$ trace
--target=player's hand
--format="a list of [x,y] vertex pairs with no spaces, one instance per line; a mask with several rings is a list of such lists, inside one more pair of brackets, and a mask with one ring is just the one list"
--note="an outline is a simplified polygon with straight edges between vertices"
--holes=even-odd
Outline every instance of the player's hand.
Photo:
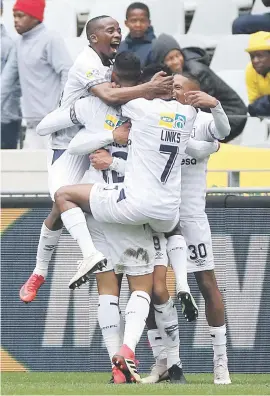
[[173,94],[173,80],[174,82],[173,76],[167,76],[166,72],[161,71],[161,72],[156,73],[150,82],[146,84],[147,86],[147,91],[146,95],[147,99],[162,98],[171,98]]
[[213,108],[217,106],[219,102],[216,98],[211,96],[204,92],[200,91],[190,91],[184,94],[185,98],[186,104],[190,105],[194,107]]
[[113,157],[110,155],[108,151],[104,149],[101,149],[94,152],[94,153],[89,156],[92,166],[97,170],[105,170],[109,168],[113,161]]
[[123,123],[122,125],[116,128],[113,132],[114,143],[115,142],[121,145],[126,145],[128,141],[129,133],[131,125],[130,121]]

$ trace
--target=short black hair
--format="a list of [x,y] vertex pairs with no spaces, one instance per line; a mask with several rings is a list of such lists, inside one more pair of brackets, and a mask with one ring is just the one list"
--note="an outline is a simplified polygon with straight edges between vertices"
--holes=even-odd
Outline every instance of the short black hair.
[[150,12],[149,8],[146,4],[139,2],[135,2],[131,4],[130,4],[127,9],[126,14],[126,19],[128,19],[129,13],[134,10],[137,9],[139,9],[145,11],[146,14],[149,20],[150,20]]
[[172,73],[170,69],[165,65],[159,64],[150,64],[143,69],[143,72],[141,78],[141,82],[145,83],[146,82],[150,81],[155,74],[162,71],[166,72],[168,76],[172,75]]
[[195,83],[200,87],[200,82],[196,76],[191,73],[187,72],[182,72],[184,73],[177,73],[175,74],[179,74],[191,81]]
[[95,33],[97,28],[97,22],[101,20],[106,18],[110,18],[110,16],[106,15],[102,15],[95,17],[91,19],[87,22],[86,29],[86,33],[88,41],[90,39],[90,35]]
[[135,53],[128,51],[124,51],[116,55],[113,70],[118,76],[124,80],[132,81],[136,81],[140,79],[141,73],[141,63],[139,58]]

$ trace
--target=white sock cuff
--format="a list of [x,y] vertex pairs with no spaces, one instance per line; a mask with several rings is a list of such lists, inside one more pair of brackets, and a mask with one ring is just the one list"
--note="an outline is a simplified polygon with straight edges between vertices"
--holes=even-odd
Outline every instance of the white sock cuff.
[[226,344],[226,326],[224,323],[224,325],[217,327],[215,327],[209,326],[210,336],[211,336],[213,345],[222,345]]
[[138,298],[143,298],[143,299],[147,300],[147,301],[150,306],[151,299],[148,293],[147,293],[143,291],[136,291],[132,292],[132,293],[130,297],[130,299],[133,298],[137,297]]
[[158,329],[150,329],[152,330],[148,330],[147,334],[149,343],[151,347],[159,346],[163,346],[163,343],[162,338]]
[[170,236],[167,240],[167,252],[168,252],[176,248],[185,249],[187,248],[185,240],[183,236],[181,235],[172,235],[174,236]]
[[41,233],[43,236],[52,237],[56,236],[60,236],[62,232],[62,228],[58,230],[52,230],[48,229],[48,227],[44,224],[46,223],[43,223],[41,229]]
[[77,207],[75,208],[69,209],[61,214],[61,218],[64,224],[68,231],[73,227],[78,224],[87,222],[86,221],[85,216],[81,209],[82,208]]
[[117,305],[118,307],[119,301],[119,297],[112,295],[99,295],[99,305],[101,305],[106,304],[111,305],[112,302],[112,305]]
[[170,309],[174,307],[174,302],[170,296],[168,300],[166,303],[158,305],[156,304],[154,304],[154,307],[158,312],[168,308]]

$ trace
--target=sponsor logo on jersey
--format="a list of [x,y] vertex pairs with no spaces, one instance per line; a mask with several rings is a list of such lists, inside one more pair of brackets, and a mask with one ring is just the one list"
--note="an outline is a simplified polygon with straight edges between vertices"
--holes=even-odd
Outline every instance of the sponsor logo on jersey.
[[104,125],[104,129],[109,130],[114,130],[117,125],[119,121],[114,115],[108,114],[107,114]]
[[181,165],[195,165],[197,164],[197,160],[194,158],[184,158],[183,160],[182,158]]
[[185,116],[178,113],[161,113],[160,116],[159,126],[166,128],[173,129],[182,129],[184,126],[186,122],[186,118]]
[[91,69],[86,72],[86,77],[91,80],[97,77],[98,75],[99,77],[99,70],[97,69]]

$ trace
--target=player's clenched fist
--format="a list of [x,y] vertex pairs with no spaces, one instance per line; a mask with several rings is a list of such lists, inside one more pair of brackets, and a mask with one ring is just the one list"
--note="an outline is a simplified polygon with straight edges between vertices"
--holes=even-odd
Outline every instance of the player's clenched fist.
[[104,149],[101,149],[96,151],[92,154],[89,157],[91,161],[92,166],[97,170],[105,170],[109,168],[113,161],[113,158],[108,151]]

